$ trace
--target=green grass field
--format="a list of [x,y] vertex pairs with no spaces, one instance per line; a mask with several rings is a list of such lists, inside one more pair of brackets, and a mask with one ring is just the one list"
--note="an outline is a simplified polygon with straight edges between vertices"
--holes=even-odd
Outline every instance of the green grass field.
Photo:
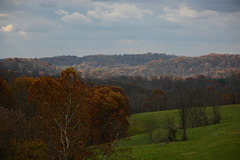
[[[220,106],[221,120],[219,124],[206,126],[197,128],[191,128],[187,129],[187,133],[188,141],[181,141],[166,143],[154,143],[149,140],[147,132],[147,124],[150,119],[154,119],[154,125],[158,126],[165,123],[166,115],[175,119],[175,123],[179,124],[178,114],[179,114],[177,110],[164,111],[156,112],[152,112],[137,114],[132,115],[129,119],[130,125],[129,131],[130,139],[129,141],[125,142],[120,142],[120,144],[132,148],[132,157],[138,160],[185,160],[189,159],[194,160],[240,160],[240,105],[230,105],[226,106]],[[212,109],[211,107],[208,107],[208,112],[210,113]],[[176,136],[180,139],[180,133]]]

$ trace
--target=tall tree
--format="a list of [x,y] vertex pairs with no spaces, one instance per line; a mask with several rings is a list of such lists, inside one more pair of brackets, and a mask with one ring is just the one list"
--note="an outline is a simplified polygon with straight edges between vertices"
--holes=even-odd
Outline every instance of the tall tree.
[[175,82],[174,91],[173,89],[172,97],[175,104],[175,105],[179,110],[180,117],[181,127],[183,131],[182,140],[187,140],[187,133],[186,135],[187,125],[188,112],[189,106],[189,101],[192,97],[191,98],[191,93],[190,93],[185,85],[183,80],[181,80],[181,79],[177,81],[179,82]]
[[50,152],[52,157],[56,158],[65,159],[65,160],[69,159],[84,158],[88,154],[86,150],[88,140],[90,136],[89,125],[90,120],[89,111],[91,109],[87,102],[90,100],[89,95],[90,89],[81,81],[74,68],[69,68],[62,72],[60,77],[56,79],[48,77],[42,77],[35,80],[34,81],[30,89],[31,99],[37,102],[39,106],[39,112],[41,117],[45,120],[46,126],[46,138],[45,140],[49,147]]
[[[111,137],[114,134],[118,134],[113,132],[114,130],[119,133],[118,138],[125,136],[128,128],[129,124],[126,119],[126,118],[129,114],[129,110],[130,110],[128,99],[121,88],[117,87],[101,86],[97,86],[94,88],[94,92],[92,97],[94,100],[94,111],[97,112],[93,118],[92,130],[97,130],[97,132],[95,132],[96,136],[96,142],[99,144],[109,142],[112,140]],[[121,124],[121,128],[117,128],[119,127],[118,125],[122,120]],[[122,116],[120,120],[119,118],[120,114]]]
[[125,160],[128,152],[129,153],[127,149],[122,150],[116,149],[118,140],[126,136],[129,124],[126,118],[130,114],[129,111],[130,107],[129,106],[129,102],[127,97],[121,88],[117,87],[103,86],[96,86],[94,89],[93,99],[95,100],[94,111],[98,113],[93,117],[92,126],[92,136],[96,144],[101,144],[98,147],[102,154],[104,159],[116,157],[120,153],[122,157],[124,155]]

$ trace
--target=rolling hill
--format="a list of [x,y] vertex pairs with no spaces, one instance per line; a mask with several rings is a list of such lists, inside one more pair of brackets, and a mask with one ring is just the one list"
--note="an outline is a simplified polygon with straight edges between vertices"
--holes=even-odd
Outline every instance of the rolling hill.
[[36,59],[18,58],[8,58],[0,61],[0,71],[3,72],[12,72],[18,75],[38,76],[42,76],[46,75],[50,76],[55,75],[59,73],[60,72],[56,70],[56,67],[49,63]]
[[199,75],[203,75],[213,77],[224,77],[233,71],[240,70],[240,55],[226,54],[212,54],[196,57],[180,57],[171,55],[152,53],[137,55],[104,55],[86,56],[81,58],[74,56],[65,56],[45,58],[42,58],[39,60],[48,62],[58,66],[63,69],[67,67],[72,66],[76,68],[80,73],[81,71],[83,77],[102,78],[106,78],[122,76],[129,76],[156,77],[173,75],[179,77],[195,77]]
[[72,66],[79,72],[80,72],[82,77],[105,79],[107,78],[123,76],[140,76],[148,78],[150,77],[171,76],[169,75],[180,77],[195,77],[199,75],[203,75],[216,78],[228,76],[231,72],[240,70],[240,55],[228,54],[212,54],[196,57],[182,57],[171,55],[162,54],[154,53],[148,53],[147,54],[143,54],[113,55],[94,55],[81,57],[73,56],[66,56],[48,57],[37,59],[13,58],[4,59],[0,61],[0,66],[2,70],[8,71],[12,71],[24,74],[34,73],[40,75],[54,75],[59,74],[61,70],[65,69]]

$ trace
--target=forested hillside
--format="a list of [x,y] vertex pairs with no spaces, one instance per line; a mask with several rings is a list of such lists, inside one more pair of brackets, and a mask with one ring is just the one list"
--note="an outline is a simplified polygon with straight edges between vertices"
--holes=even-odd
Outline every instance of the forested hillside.
[[147,78],[166,76],[182,77],[184,78],[191,77],[195,77],[199,75],[203,75],[209,77],[219,78],[229,76],[232,72],[240,69],[240,55],[228,54],[212,54],[196,57],[179,57],[172,55],[153,53],[146,53],[148,54],[126,55],[96,55],[80,57],[72,56],[62,56],[45,58],[35,59],[12,58],[1,60],[0,63],[1,71],[18,73],[20,75],[56,75],[60,73],[60,71],[73,66],[80,74],[84,78],[90,78],[107,79],[112,77],[127,76],[139,76]]
[[56,75],[59,73],[56,69],[56,67],[49,63],[35,59],[19,58],[6,58],[8,59],[1,60],[0,63],[0,71],[2,76],[3,74],[3,72],[11,72],[17,75],[21,75],[36,76],[40,76],[47,75],[51,76],[52,75]]
[[[151,53],[140,56],[141,55],[126,55],[127,59],[121,61],[121,57],[126,57],[124,56],[116,56],[118,55],[110,56],[103,56],[105,55],[98,56],[94,56],[86,57],[89,59],[73,65],[70,65],[74,67],[80,72],[82,77],[86,77],[103,79],[125,75],[123,76],[130,76],[153,77],[168,76],[170,75],[180,77],[195,77],[199,75],[203,75],[217,78],[222,77],[226,77],[233,71],[240,70],[240,55],[226,54],[211,54],[203,56],[197,57],[174,57],[172,58],[164,54],[149,54]],[[59,64],[58,69],[64,69],[71,66],[60,65]],[[112,59],[116,59],[108,61],[107,59]],[[66,62],[70,57],[66,58]]]
[[235,70],[240,69],[240,55],[220,54],[208,54],[210,55],[206,55],[198,57],[179,57],[168,60],[160,60],[152,61],[148,63],[144,66],[146,74],[144,74],[144,77],[150,77],[162,75],[169,75],[169,73],[173,75],[175,75],[179,77],[195,77],[199,75],[203,75],[213,77],[224,77],[231,70]]

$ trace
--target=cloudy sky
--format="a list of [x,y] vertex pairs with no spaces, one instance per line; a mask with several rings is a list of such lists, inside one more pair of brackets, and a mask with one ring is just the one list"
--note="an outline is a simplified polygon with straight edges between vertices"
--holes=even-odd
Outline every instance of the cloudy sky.
[[99,54],[140,54],[149,52],[153,52],[189,56],[197,56],[212,53],[225,53],[240,54],[240,0],[0,0],[0,58],[15,57],[42,57],[62,55],[75,55],[79,56]]

